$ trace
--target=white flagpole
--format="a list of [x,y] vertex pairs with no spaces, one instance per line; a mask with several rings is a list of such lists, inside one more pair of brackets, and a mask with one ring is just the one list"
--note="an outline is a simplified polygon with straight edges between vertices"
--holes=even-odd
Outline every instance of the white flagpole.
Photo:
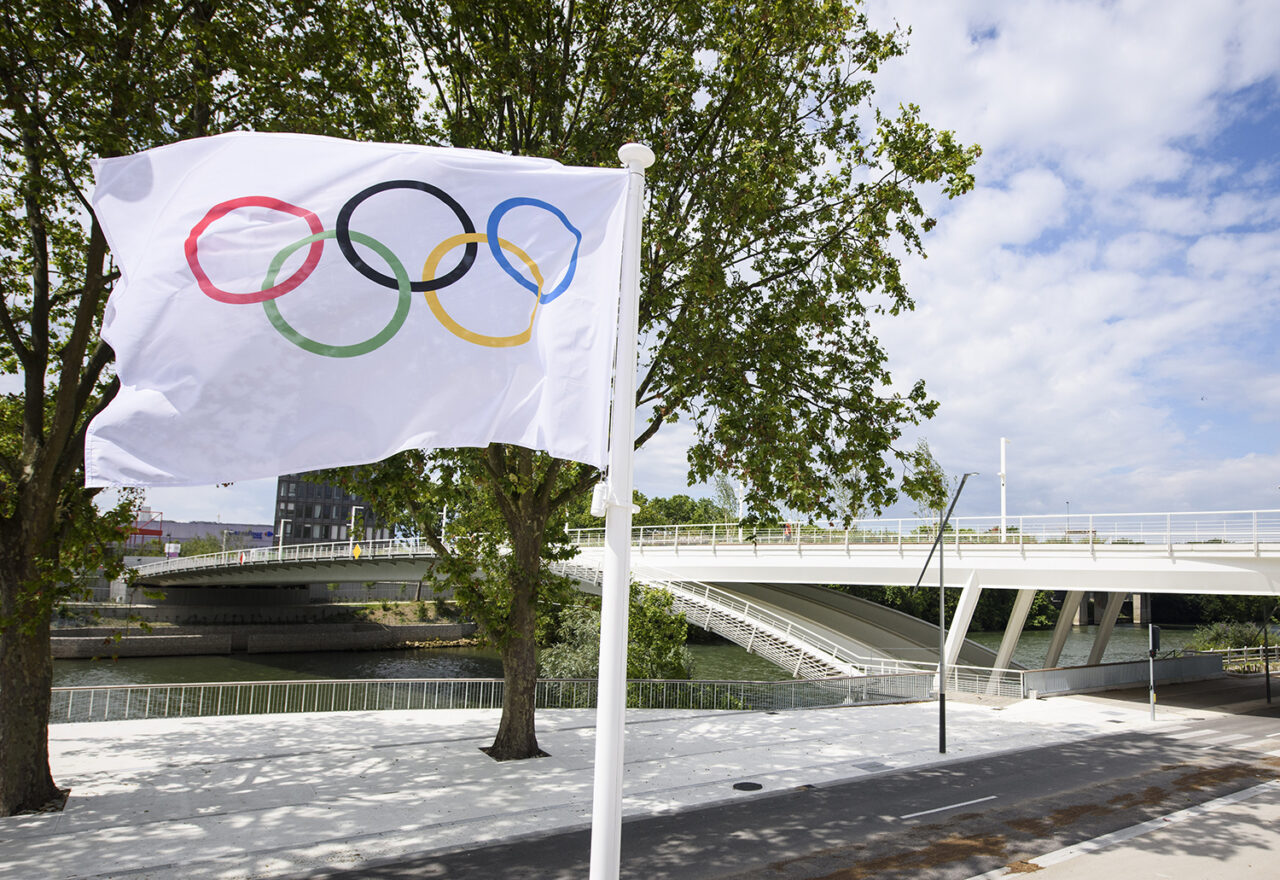
[[630,172],[623,243],[619,324],[610,433],[609,481],[603,571],[600,649],[590,867],[590,880],[617,880],[620,867],[626,690],[626,654],[628,625],[633,482],[634,404],[636,379],[640,250],[645,170],[656,160],[653,151],[643,144],[630,143],[619,148],[618,156]]

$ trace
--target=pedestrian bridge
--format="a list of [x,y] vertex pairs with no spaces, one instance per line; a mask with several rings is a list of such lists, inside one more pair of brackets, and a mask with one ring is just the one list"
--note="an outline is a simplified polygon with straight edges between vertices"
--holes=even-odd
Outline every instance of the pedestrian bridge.
[[[949,665],[1008,668],[1036,590],[1066,591],[1063,610],[1043,665],[1055,666],[1080,603],[1088,590],[1108,596],[1089,663],[1099,663],[1126,596],[1132,593],[1280,595],[1280,510],[1174,513],[952,518],[937,556],[926,567],[937,524],[913,519],[863,520],[843,529],[795,523],[758,530],[729,523],[635,528],[631,563],[636,580],[667,588],[690,621],[718,633],[806,678],[937,665],[937,626],[825,588],[829,584],[865,585],[914,584],[934,588],[941,581],[962,591],[945,646]],[[380,542],[300,545],[229,552],[149,564],[138,569],[141,583],[163,587],[206,585],[277,585],[328,581],[417,580],[427,575],[435,558],[424,542],[400,539]],[[1011,589],[1019,592],[1001,645],[994,653],[964,639],[982,589]],[[581,550],[575,561],[560,566],[587,589],[597,589],[603,552],[603,528],[571,531]]]

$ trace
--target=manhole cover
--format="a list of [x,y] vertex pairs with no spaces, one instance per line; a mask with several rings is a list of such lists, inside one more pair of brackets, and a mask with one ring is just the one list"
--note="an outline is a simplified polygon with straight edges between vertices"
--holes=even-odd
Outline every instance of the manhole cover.
[[741,791],[757,791],[763,788],[762,784],[755,782],[738,782],[733,785],[733,789]]

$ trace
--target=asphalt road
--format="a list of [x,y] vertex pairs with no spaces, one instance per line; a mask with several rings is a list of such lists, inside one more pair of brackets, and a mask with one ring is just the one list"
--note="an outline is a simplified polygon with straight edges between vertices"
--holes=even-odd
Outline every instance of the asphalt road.
[[[625,822],[623,832],[622,877],[649,880],[799,880],[804,877],[831,880],[962,880],[1191,806],[1280,776],[1280,759],[1265,753],[1279,748],[1280,704],[1250,714],[1218,716],[1156,734],[1120,735],[935,767],[863,778],[855,782],[799,789],[721,806]],[[511,841],[502,845],[365,865],[358,870],[312,873],[310,878],[404,880],[411,878],[568,880],[588,874],[589,834],[586,830]],[[1229,832],[1200,842],[1201,852],[1233,847]],[[1207,704],[1223,702],[1220,690],[1187,697]]]

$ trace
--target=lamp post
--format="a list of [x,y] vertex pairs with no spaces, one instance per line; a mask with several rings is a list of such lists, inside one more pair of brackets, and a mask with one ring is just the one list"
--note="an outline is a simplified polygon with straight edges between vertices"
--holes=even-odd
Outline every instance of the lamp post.
[[1070,503],[1068,499],[1066,502],[1066,526],[1064,532],[1064,540],[1069,541],[1070,527]]
[[354,532],[356,512],[358,510],[363,511],[363,506],[359,505],[353,505],[350,512],[349,537],[349,552],[353,550],[354,546]]
[[940,521],[937,536],[915,585],[919,586],[935,552],[939,558],[939,654],[938,677],[939,719],[939,753],[946,753],[945,701],[946,687],[946,631],[945,608],[945,586],[943,566],[943,535],[957,501],[969,477],[977,475],[977,471],[964,473],[946,512]]
[[1001,436],[1000,443],[1000,503],[1001,507],[1000,532],[1001,543],[1005,543],[1007,539],[1007,515],[1006,492],[1006,451],[1009,439]]
[[282,559],[283,551],[284,525],[293,521],[290,519],[283,518],[279,520],[280,524],[278,534],[278,559]]

